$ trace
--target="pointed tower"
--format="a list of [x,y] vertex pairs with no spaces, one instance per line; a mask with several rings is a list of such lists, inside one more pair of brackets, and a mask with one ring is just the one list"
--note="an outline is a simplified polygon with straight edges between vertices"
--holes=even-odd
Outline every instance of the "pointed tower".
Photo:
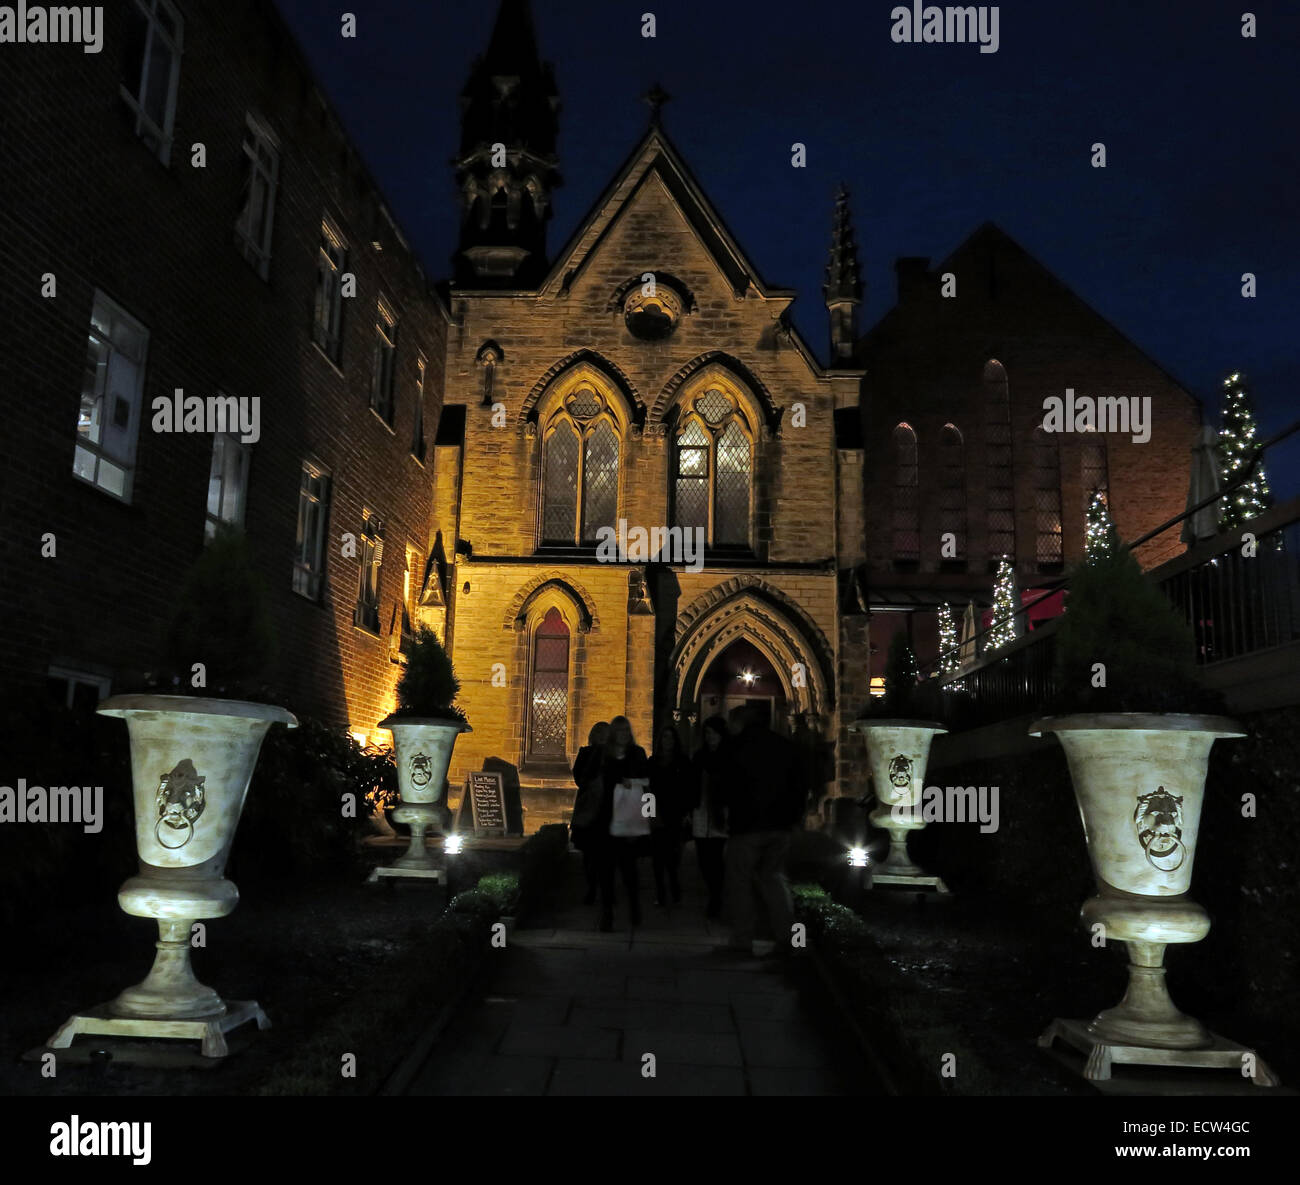
[[460,153],[454,162],[460,197],[461,226],[458,249],[454,258],[456,284],[467,288],[528,287],[540,281],[548,267],[544,232],[551,213],[551,192],[561,184],[556,154],[559,102],[551,65],[541,62],[528,0],[502,0],[487,52],[475,61],[461,96],[462,130]]
[[856,246],[848,203],[849,192],[842,182],[835,197],[832,242],[826,272],[824,296],[830,318],[831,366],[851,362],[855,348],[857,313],[863,294]]

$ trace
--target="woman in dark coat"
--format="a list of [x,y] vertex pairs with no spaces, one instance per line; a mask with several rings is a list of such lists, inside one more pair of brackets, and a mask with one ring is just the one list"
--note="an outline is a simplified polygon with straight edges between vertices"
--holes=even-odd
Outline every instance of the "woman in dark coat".
[[650,822],[652,866],[656,890],[655,906],[668,904],[670,897],[673,904],[680,904],[682,898],[678,874],[686,820],[692,795],[690,789],[692,770],[675,727],[666,723],[661,729],[650,764],[650,791],[654,795],[655,813]]
[[610,733],[604,750],[601,770],[602,792],[599,812],[593,826],[593,834],[600,836],[601,866],[601,931],[608,931],[613,929],[613,903],[615,870],[621,872],[629,903],[629,919],[632,926],[641,923],[636,865],[638,839],[610,836],[616,785],[631,778],[646,778],[648,774],[648,760],[645,751],[635,743],[629,719],[619,715],[610,722]]
[[586,888],[585,904],[593,904],[596,900],[599,883],[599,836],[594,834],[594,823],[600,811],[602,789],[600,776],[603,753],[610,731],[610,723],[601,721],[590,730],[588,745],[579,750],[573,768],[573,778],[577,788],[570,825],[572,842],[582,853]]
[[706,916],[715,919],[720,915],[723,901],[724,851],[728,836],[725,805],[731,774],[730,738],[726,722],[722,716],[711,716],[702,725],[703,743],[693,760],[694,776],[692,786],[691,827],[702,877],[708,892]]

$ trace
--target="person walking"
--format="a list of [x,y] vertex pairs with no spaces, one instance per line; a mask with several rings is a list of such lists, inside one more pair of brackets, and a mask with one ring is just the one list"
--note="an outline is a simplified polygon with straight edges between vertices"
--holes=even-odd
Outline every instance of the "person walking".
[[707,719],[702,726],[703,742],[693,761],[691,812],[691,831],[701,875],[707,891],[705,914],[709,919],[717,919],[722,911],[724,880],[724,852],[727,839],[725,797],[725,784],[730,774],[730,756],[727,752],[728,732],[725,718],[715,715]]
[[577,791],[574,800],[570,828],[573,845],[582,853],[586,892],[584,904],[594,904],[598,894],[600,862],[599,858],[600,836],[595,833],[594,825],[600,812],[602,793],[601,768],[603,753],[610,731],[610,723],[602,721],[591,728],[587,745],[581,748],[576,756],[572,772]]
[[801,821],[806,807],[807,790],[796,746],[771,731],[765,710],[747,712],[743,729],[731,748],[731,776],[725,784],[725,800],[728,813],[729,835],[726,850],[726,874],[734,947],[749,947],[754,955],[770,953],[770,946],[759,941],[755,926],[761,921],[781,952],[789,952],[793,921],[793,905],[784,870],[794,827]]
[[628,898],[629,920],[633,927],[641,922],[636,862],[638,838],[610,835],[610,826],[613,821],[616,787],[633,779],[645,779],[648,775],[648,760],[644,749],[636,744],[629,719],[618,715],[610,723],[610,731],[602,757],[601,772],[602,790],[600,811],[594,826],[601,837],[601,909],[600,930],[613,930],[614,877],[617,870],[621,875]]
[[656,890],[655,905],[680,904],[682,897],[678,873],[684,836],[689,797],[689,781],[693,771],[682,746],[679,734],[673,724],[665,724],[661,729],[650,764],[650,790],[654,797],[655,812],[650,821],[650,833],[652,868]]

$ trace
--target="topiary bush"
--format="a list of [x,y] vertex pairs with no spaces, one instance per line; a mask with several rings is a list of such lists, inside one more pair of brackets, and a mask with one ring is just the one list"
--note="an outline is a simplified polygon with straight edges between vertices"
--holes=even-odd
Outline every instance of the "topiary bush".
[[417,631],[408,653],[408,660],[397,685],[396,692],[398,707],[395,716],[465,721],[464,713],[454,704],[460,688],[451,660],[434,631],[422,625]]
[[[1197,712],[1221,710],[1221,700],[1201,689],[1196,680],[1194,631],[1164,594],[1145,576],[1129,548],[1122,544],[1112,523],[1106,543],[1072,572],[1066,608],[1055,636],[1055,681],[1059,692],[1051,707],[1054,712]],[[1095,672],[1097,663],[1104,667],[1104,675]],[[1093,685],[1104,676],[1104,686]]]

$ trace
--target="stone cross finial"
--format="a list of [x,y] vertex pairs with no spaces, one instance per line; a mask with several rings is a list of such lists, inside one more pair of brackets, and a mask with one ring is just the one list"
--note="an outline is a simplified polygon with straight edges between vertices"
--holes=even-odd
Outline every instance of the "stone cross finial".
[[657,127],[661,121],[662,108],[673,97],[664,90],[660,84],[656,83],[641,99],[651,108],[651,124]]

